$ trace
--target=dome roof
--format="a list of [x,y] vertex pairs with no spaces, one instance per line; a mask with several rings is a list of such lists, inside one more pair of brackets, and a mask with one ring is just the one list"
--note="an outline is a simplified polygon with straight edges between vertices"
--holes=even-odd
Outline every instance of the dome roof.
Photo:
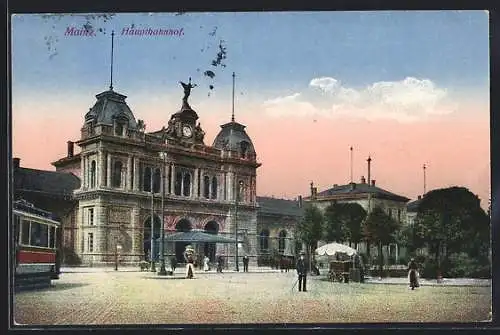
[[194,122],[195,121],[199,118],[197,114],[190,106],[190,105],[185,102],[184,102],[181,108],[181,110],[173,115],[174,118],[179,118],[183,120],[190,120]]
[[114,120],[116,119],[128,122],[128,129],[137,129],[137,123],[131,110],[125,101],[126,96],[120,94],[111,90],[109,90],[96,95],[97,101],[85,116],[85,121],[93,120],[98,124],[105,124],[112,125]]
[[226,124],[221,125],[221,129],[219,133],[216,137],[213,143],[213,147],[220,149],[229,149],[240,152],[244,150],[248,153],[255,154],[255,150],[252,142],[245,130],[245,126],[233,121]]

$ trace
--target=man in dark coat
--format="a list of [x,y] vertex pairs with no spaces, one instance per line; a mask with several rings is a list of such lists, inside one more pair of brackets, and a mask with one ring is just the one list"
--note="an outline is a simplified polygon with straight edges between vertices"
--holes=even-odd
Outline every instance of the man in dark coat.
[[248,272],[249,259],[247,255],[246,254],[243,258],[244,272]]
[[308,265],[305,259],[305,252],[301,252],[300,255],[299,259],[297,261],[296,268],[298,276],[299,286],[299,291],[307,292],[306,285],[307,275]]

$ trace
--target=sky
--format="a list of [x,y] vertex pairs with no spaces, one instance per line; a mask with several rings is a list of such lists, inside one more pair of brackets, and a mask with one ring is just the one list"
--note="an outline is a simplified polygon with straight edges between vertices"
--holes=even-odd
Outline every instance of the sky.
[[[230,120],[232,101],[232,72],[236,73],[235,92],[235,118],[246,126],[262,164],[257,173],[257,195],[291,198],[308,195],[311,180],[320,191],[351,180],[350,146],[353,147],[353,180],[359,182],[361,176],[367,177],[367,157],[372,157],[371,176],[379,187],[413,199],[424,192],[423,163],[426,167],[426,190],[463,185],[480,197],[485,208],[490,197],[489,60],[488,13],[484,11],[383,11],[377,12],[278,12],[256,13],[147,13],[117,14],[108,19],[98,15],[18,15],[12,16],[12,156],[21,158],[21,166],[54,171],[51,163],[66,155],[66,141],[79,139],[84,115],[95,102],[95,95],[107,90],[110,84],[111,34],[114,30],[113,90],[125,95],[136,118],[144,120],[147,131],[159,130],[180,107],[183,92],[179,82],[191,78],[198,86],[191,91],[190,104],[197,112],[206,135],[205,143],[210,146],[222,125]],[[138,35],[143,29],[176,31],[176,35]],[[226,51],[226,58],[212,66],[221,45]],[[96,34],[79,35],[69,34],[84,27]],[[213,71],[214,77],[206,76],[204,71]]]

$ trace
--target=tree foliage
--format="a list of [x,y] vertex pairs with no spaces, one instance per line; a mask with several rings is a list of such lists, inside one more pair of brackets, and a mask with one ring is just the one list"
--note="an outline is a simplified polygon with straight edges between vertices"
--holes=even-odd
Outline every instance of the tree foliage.
[[315,206],[310,205],[305,208],[304,215],[302,219],[298,224],[297,229],[298,238],[307,245],[311,246],[315,244],[322,238],[323,230],[323,224],[324,220],[323,215],[319,209]]
[[472,256],[477,256],[487,254],[489,247],[490,225],[489,218],[485,212],[480,206],[480,199],[466,188],[462,187],[452,187],[448,188],[433,190],[425,195],[420,204],[418,209],[416,223],[416,234],[428,244],[431,253],[439,261],[443,247],[446,247],[446,255],[454,253],[466,252]]
[[325,229],[324,238],[328,241],[345,241],[347,240],[356,244],[360,242],[363,236],[362,231],[362,224],[366,216],[366,212],[362,206],[356,203],[334,203],[326,208],[324,216],[325,216]]
[[376,243],[378,245],[379,263],[379,273],[381,274],[383,270],[382,246],[396,241],[396,233],[399,228],[399,223],[391,217],[380,207],[375,207],[366,219],[363,229],[363,234],[366,240]]

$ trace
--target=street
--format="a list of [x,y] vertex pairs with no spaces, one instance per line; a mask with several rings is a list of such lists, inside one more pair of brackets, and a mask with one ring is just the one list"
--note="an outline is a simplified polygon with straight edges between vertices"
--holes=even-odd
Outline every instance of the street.
[[491,307],[491,287],[461,286],[423,286],[413,292],[406,285],[343,283],[330,283],[318,277],[308,277],[308,292],[297,292],[297,286],[291,291],[296,279],[295,272],[283,273],[278,272],[258,273],[196,273],[193,280],[184,279],[181,271],[174,276],[161,277],[154,273],[133,271],[95,271],[79,273],[63,273],[59,280],[54,281],[51,288],[34,291],[17,292],[14,297],[14,316],[17,324],[60,325],[164,324],[251,323],[351,323],[376,322],[466,322],[487,320]]

